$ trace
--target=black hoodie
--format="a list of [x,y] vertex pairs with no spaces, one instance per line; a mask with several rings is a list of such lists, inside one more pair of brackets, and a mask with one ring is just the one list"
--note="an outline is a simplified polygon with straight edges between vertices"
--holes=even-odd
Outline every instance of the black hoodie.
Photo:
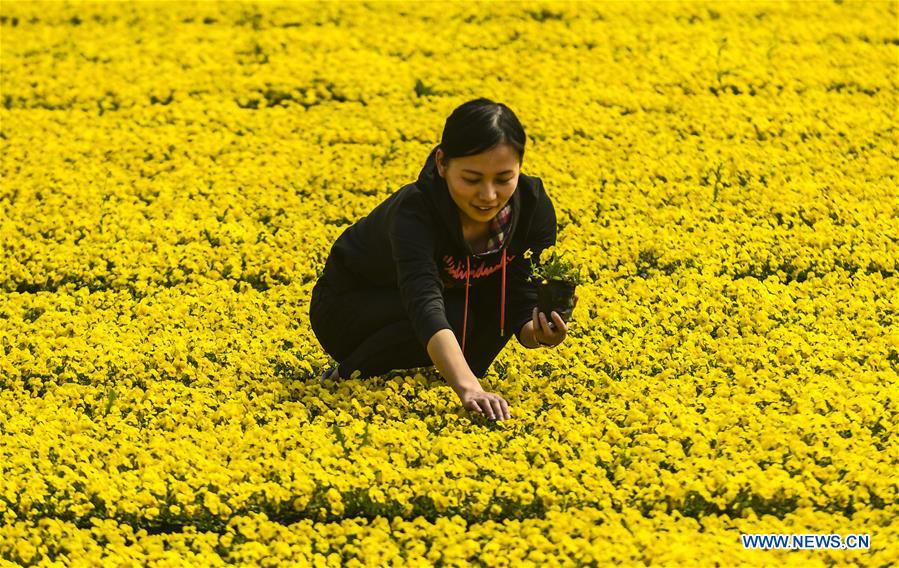
[[[531,261],[536,262],[540,251],[555,244],[557,228],[554,207],[544,189],[542,179],[520,173],[517,187],[511,199],[512,207],[511,227],[500,250],[476,256],[463,236],[459,210],[452,198],[445,180],[438,173],[435,162],[436,146],[429,154],[416,182],[405,185],[373,209],[369,214],[346,229],[335,241],[325,265],[323,276],[329,285],[339,290],[355,289],[373,286],[393,287],[399,290],[402,301],[417,337],[425,349],[432,335],[442,329],[452,329],[446,317],[443,296],[444,289],[459,286],[467,288],[462,341],[463,353],[465,348],[469,294],[475,294],[480,284],[491,278],[500,278],[500,295],[497,299],[497,308],[500,312],[500,334],[518,333],[531,316],[538,299],[535,285],[527,281]],[[534,252],[530,261],[521,256],[528,247]]]

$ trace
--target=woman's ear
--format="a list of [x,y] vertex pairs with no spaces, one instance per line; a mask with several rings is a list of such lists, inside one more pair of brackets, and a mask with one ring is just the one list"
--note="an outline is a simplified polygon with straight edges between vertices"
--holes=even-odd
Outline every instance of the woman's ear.
[[443,162],[443,153],[442,149],[438,148],[435,155],[435,161],[439,175],[444,178],[446,177],[445,166]]

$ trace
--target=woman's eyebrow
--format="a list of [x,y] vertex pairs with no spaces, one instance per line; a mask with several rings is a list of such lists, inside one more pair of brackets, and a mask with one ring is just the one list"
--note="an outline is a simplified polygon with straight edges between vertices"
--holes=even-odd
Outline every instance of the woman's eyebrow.
[[[473,170],[468,169],[464,169],[461,171],[472,173],[478,175],[482,175],[481,172],[480,172]],[[510,173],[514,173],[514,170],[506,170],[501,172],[500,172],[496,175],[502,175]]]

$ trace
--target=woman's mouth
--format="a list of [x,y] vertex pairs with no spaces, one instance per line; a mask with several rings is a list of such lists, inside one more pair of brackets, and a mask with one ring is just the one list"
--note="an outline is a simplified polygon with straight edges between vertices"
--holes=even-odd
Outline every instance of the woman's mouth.
[[495,209],[495,206],[488,207],[484,207],[474,206],[474,208],[480,211],[485,212],[491,211],[491,210]]

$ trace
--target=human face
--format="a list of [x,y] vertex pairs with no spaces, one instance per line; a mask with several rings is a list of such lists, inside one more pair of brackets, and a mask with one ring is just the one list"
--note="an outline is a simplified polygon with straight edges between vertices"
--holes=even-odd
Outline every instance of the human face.
[[488,222],[495,217],[511,198],[517,186],[520,172],[520,166],[516,152],[511,145],[503,143],[479,154],[452,159],[447,167],[442,164],[444,156],[442,149],[438,149],[436,155],[438,173],[446,179],[450,194],[460,211],[463,225],[480,225]]

